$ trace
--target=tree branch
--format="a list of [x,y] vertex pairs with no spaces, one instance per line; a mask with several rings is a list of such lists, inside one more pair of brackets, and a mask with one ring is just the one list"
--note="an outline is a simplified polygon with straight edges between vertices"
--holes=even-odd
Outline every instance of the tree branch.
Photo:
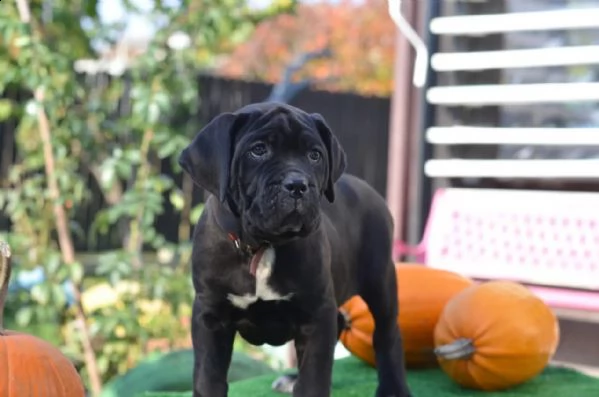
[[[145,207],[141,202],[138,206],[136,215],[131,220],[129,228],[129,238],[127,250],[133,256],[132,259],[133,268],[137,270],[141,270],[142,264],[143,237],[142,228],[142,223]],[[144,131],[140,148],[140,157],[142,161],[137,173],[134,188],[142,189],[144,184],[150,175],[151,169],[151,164],[149,163],[148,156],[150,149],[151,142],[154,136],[153,130],[148,129]]]
[[[43,88],[39,87],[34,90],[34,96],[37,103],[37,112],[38,128],[43,148],[46,175],[49,194],[53,204],[53,209],[57,234],[63,261],[68,265],[75,263],[75,252],[69,228],[68,216],[61,202],[60,191],[56,177],[55,161],[51,139],[50,123],[44,108],[44,93]],[[92,345],[91,338],[86,316],[81,301],[81,293],[77,285],[73,284],[76,312],[76,318],[82,333],[82,344],[92,392],[96,397],[100,393],[102,385],[95,352]],[[17,4],[21,21],[26,24],[31,24],[31,14],[27,0],[17,0]]]
[[267,100],[268,101],[281,102],[287,103],[300,92],[309,87],[311,83],[311,79],[305,79],[299,82],[293,82],[292,79],[293,75],[309,62],[316,59],[328,58],[332,56],[332,52],[329,47],[328,47],[315,51],[303,53],[292,60],[284,70],[280,81],[274,86]]

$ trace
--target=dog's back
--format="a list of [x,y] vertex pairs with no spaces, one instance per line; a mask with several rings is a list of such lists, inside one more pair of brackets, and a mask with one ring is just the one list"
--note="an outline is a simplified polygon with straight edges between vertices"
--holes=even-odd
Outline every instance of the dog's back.
[[343,174],[335,186],[335,200],[332,204],[323,199],[322,209],[326,219],[324,225],[331,248],[333,272],[337,298],[339,305],[356,292],[358,279],[362,277],[363,273],[374,270],[369,265],[371,260],[380,255],[388,255],[390,262],[391,257],[393,226],[393,221],[385,200],[378,192],[365,181],[350,174]]

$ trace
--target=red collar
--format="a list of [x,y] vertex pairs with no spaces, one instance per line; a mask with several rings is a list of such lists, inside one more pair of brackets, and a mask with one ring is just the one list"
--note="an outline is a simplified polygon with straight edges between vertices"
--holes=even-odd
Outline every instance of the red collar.
[[219,203],[215,209],[214,214],[216,222],[222,230],[226,233],[228,238],[233,244],[237,251],[245,257],[249,257],[249,272],[255,277],[258,265],[265,251],[269,246],[266,244],[261,244],[256,247],[244,242],[241,237],[241,231],[242,231],[240,219],[234,215],[231,211],[227,209],[225,205]]
[[260,247],[256,248],[251,246],[251,245],[244,243],[241,239],[236,233],[229,231],[225,230],[230,241],[232,241],[235,247],[239,250],[246,254],[253,255],[258,251],[262,248]]
[[237,249],[245,254],[250,256],[249,269],[250,274],[255,277],[258,265],[265,251],[269,247],[264,245],[259,247],[255,249],[248,245],[243,243],[237,235],[233,233],[229,232],[228,235],[229,238],[234,244]]

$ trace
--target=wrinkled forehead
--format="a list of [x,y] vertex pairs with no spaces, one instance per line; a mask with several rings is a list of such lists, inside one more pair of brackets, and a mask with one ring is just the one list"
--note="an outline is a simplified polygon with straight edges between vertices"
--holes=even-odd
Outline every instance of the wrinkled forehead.
[[317,132],[315,124],[308,114],[283,107],[274,107],[254,117],[247,127],[243,136],[238,138],[240,141],[250,139],[266,139],[270,141],[292,140],[294,141],[299,140],[303,141],[310,140],[319,140],[319,136]]
[[256,131],[264,129],[275,129],[290,133],[296,132],[296,133],[304,129],[314,129],[314,124],[308,115],[301,111],[289,107],[281,106],[274,106],[276,107],[267,108],[260,112],[250,129]]

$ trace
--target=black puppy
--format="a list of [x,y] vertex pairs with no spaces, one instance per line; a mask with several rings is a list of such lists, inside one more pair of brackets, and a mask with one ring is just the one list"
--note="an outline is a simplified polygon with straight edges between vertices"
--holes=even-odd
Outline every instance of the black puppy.
[[287,105],[270,103],[248,105],[233,113],[225,113],[212,120],[180,155],[179,163],[197,184],[211,193],[193,236],[192,273],[196,295],[193,307],[192,329],[195,363],[193,379],[194,397],[226,397],[228,391],[227,376],[236,331],[251,344],[281,345],[291,340],[295,342],[299,372],[292,394],[297,397],[330,397],[334,348],[341,330],[338,321],[338,306],[357,293],[367,302],[375,321],[374,343],[379,381],[376,397],[410,397],[406,382],[402,343],[396,320],[398,312],[395,270],[391,257],[392,219],[383,198],[362,180],[343,173],[346,165],[345,153],[322,117]]

